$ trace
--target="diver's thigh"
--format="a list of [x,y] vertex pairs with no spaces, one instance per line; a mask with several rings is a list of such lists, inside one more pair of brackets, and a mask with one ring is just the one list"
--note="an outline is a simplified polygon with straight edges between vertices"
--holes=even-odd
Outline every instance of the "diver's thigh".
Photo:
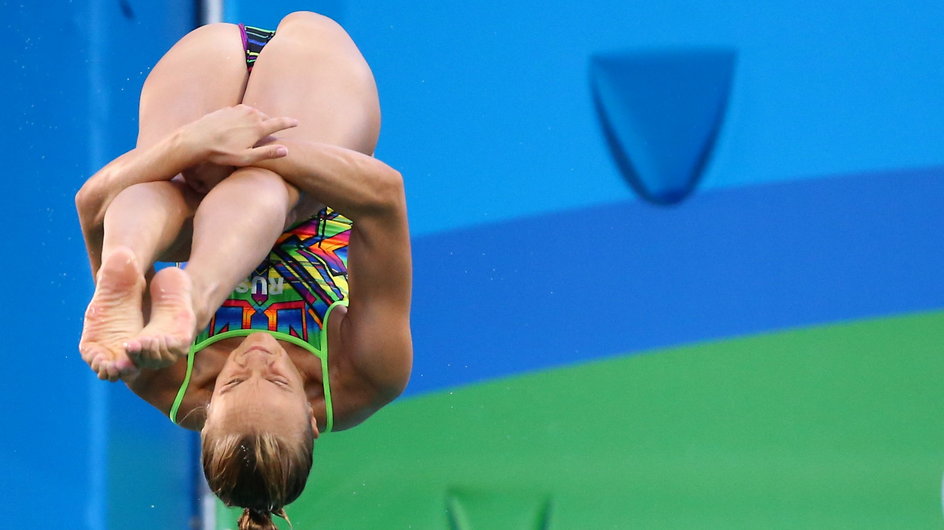
[[[239,28],[231,24],[211,24],[193,30],[176,43],[153,68],[144,84],[140,98],[138,146],[145,147],[156,143],[178,128],[220,108],[240,104],[245,89],[247,72]],[[173,188],[179,196],[179,203],[186,206],[188,216],[176,240],[158,257],[162,261],[185,261],[189,254],[192,235],[192,223],[190,218],[203,195],[196,192],[178,176],[172,182]],[[194,169],[193,175],[228,173],[233,169],[208,166]],[[218,177],[214,176],[208,180],[217,181]]]
[[367,154],[373,154],[380,128],[380,112],[376,86],[370,69],[357,47],[343,29],[330,19],[313,13],[300,12],[287,15],[279,25],[273,38],[261,51],[248,82],[243,102],[259,109],[271,116],[289,116],[299,120],[298,127],[279,132],[278,136],[337,145]]
[[248,78],[241,38],[238,26],[230,24],[211,24],[193,30],[174,45],[153,68],[145,82],[140,99],[138,146],[147,146],[157,142],[181,126],[196,120],[209,112],[241,103]]

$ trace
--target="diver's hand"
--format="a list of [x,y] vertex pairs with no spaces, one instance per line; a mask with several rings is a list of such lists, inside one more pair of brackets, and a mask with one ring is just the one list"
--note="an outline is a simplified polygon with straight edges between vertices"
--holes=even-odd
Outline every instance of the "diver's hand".
[[286,117],[272,118],[260,111],[247,105],[241,104],[233,107],[226,107],[210,113],[183,127],[180,131],[188,145],[197,152],[200,160],[221,166],[249,166],[263,160],[283,157],[287,155],[287,148],[277,143],[260,144],[270,139],[270,135],[283,130],[297,126],[297,120]]

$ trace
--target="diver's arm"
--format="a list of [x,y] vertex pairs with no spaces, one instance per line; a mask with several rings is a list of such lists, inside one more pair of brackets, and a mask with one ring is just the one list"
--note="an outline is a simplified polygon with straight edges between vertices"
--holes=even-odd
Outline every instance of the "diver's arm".
[[383,214],[403,196],[403,183],[401,175],[395,170],[377,159],[353,150],[327,144],[279,138],[271,140],[287,147],[288,155],[284,158],[265,160],[253,165],[275,172],[288,182],[356,222],[365,216]]
[[145,147],[140,146],[117,158],[100,170],[85,183],[76,195],[77,210],[84,223],[90,226],[100,224],[111,201],[124,189],[135,184],[171,179],[184,170],[203,162],[226,166],[249,166],[264,159],[286,156],[285,146],[279,145],[256,145],[259,141],[274,133],[297,125],[297,121],[290,118],[271,118],[246,104],[217,110],[179,128],[156,143]]
[[356,371],[363,375],[375,390],[375,404],[379,406],[393,400],[405,389],[411,372],[413,352],[410,324],[410,312],[412,285],[411,252],[405,198],[401,179],[398,193],[390,193],[390,203],[360,216],[354,223],[348,248],[349,304],[347,313],[339,325],[342,347]]
[[353,369],[375,389],[374,405],[379,406],[394,399],[406,387],[412,364],[412,342],[409,323],[412,274],[410,244],[403,179],[399,173],[382,162],[361,153],[330,145],[279,139],[288,149],[288,156],[254,164],[278,173],[285,180],[354,221],[348,250],[349,306],[339,325],[337,340],[332,337],[331,349],[340,348]]
[[101,251],[105,213],[113,200],[123,190],[133,185],[172,179],[186,169],[204,162],[225,166],[247,166],[264,159],[285,156],[287,150],[281,145],[256,146],[259,140],[279,131],[296,126],[298,121],[288,118],[272,118],[249,106],[239,105],[217,110],[181,127],[154,144],[138,147],[117,158],[93,175],[76,194],[75,200],[80,223],[95,274]]
[[99,268],[104,234],[103,226],[105,213],[113,200],[122,190],[135,184],[161,180],[169,180],[188,167],[196,163],[196,149],[189,147],[182,134],[175,133],[157,143],[145,148],[136,148],[115,159],[89,178],[76,194],[75,201],[79,220],[94,275]]
[[169,180],[185,169],[199,162],[199,150],[189,142],[181,131],[177,131],[157,143],[145,148],[135,148],[112,161],[89,178],[76,194],[75,201],[83,231],[101,224],[108,206],[121,191],[135,184],[163,180]]

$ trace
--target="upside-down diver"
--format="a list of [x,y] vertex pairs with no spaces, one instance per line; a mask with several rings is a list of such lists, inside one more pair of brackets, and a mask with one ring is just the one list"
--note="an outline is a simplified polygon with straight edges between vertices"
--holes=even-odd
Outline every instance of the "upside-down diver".
[[[402,175],[372,156],[379,134],[380,112],[376,86],[368,65],[346,32],[330,19],[302,11],[284,17],[274,32],[234,24],[213,24],[196,29],[175,44],[149,73],[141,94],[137,146],[93,175],[76,194],[76,204],[96,283],[79,346],[83,358],[102,380],[123,380],[131,390],[185,428],[201,431],[203,467],[210,487],[226,504],[245,507],[239,528],[275,528],[270,515],[285,515],[283,507],[299,496],[311,469],[313,440],[321,433],[353,427],[398,396],[407,384],[413,359],[410,329],[411,255]],[[154,272],[155,261],[187,264]]]

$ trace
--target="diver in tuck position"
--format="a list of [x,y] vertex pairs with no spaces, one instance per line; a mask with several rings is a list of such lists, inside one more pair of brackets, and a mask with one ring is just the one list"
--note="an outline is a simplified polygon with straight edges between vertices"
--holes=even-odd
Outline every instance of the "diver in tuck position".
[[[275,528],[270,518],[301,493],[311,467],[313,441],[320,433],[353,427],[398,396],[408,381],[413,356],[410,329],[411,260],[403,182],[399,173],[371,156],[380,130],[379,102],[371,71],[349,36],[329,18],[301,11],[284,17],[274,32],[240,25],[214,24],[198,28],[176,43],[148,75],[140,99],[140,126],[137,146],[93,175],[77,193],[76,202],[96,284],[79,346],[83,358],[101,379],[123,380],[131,390],[184,427],[201,431],[203,466],[211,489],[227,504],[245,507],[239,528]],[[186,268],[169,267],[152,274],[155,260],[187,262]]]

